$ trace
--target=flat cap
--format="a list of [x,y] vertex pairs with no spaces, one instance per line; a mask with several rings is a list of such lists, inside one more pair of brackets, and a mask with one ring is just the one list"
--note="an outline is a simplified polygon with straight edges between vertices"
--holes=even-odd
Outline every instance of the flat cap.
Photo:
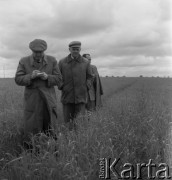
[[47,44],[44,40],[38,39],[33,40],[31,43],[30,41],[29,48],[33,51],[45,51],[47,48]]
[[81,42],[79,41],[73,41],[69,43],[69,47],[81,47]]

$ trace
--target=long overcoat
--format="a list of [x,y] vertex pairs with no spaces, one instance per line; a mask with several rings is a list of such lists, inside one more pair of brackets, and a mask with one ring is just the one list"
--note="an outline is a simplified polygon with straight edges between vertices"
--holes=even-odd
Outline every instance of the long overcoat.
[[74,104],[85,103],[86,105],[87,99],[87,91],[89,88],[93,79],[93,76],[91,72],[91,68],[89,63],[87,59],[83,58],[80,54],[79,57],[77,59],[73,60],[70,53],[68,56],[64,58],[59,61],[59,68],[61,72],[63,79],[63,85],[61,89],[62,91],[61,101],[63,104],[74,103]]
[[[25,86],[24,95],[24,132],[26,135],[30,133],[36,133],[42,130],[43,126],[41,119],[43,118],[44,112],[43,114],[44,110],[39,108],[44,107],[43,104],[45,105],[49,115],[52,128],[55,128],[55,126],[57,122],[57,103],[55,90],[54,86],[61,86],[62,81],[62,77],[60,72],[58,66],[56,59],[52,56],[44,55],[44,58],[42,67],[38,69],[35,65],[33,58],[33,55],[22,58],[19,62],[19,63],[15,77],[15,81],[18,85],[23,86]],[[39,78],[35,79],[31,79],[31,73],[37,69],[48,74],[48,79],[46,80],[42,80]]]
[[91,71],[94,76],[94,81],[93,79],[92,84],[89,90],[88,91],[89,98],[91,101],[95,101],[95,105],[97,108],[102,106],[101,95],[103,95],[103,90],[100,78],[98,73],[97,68],[95,65],[91,65]]

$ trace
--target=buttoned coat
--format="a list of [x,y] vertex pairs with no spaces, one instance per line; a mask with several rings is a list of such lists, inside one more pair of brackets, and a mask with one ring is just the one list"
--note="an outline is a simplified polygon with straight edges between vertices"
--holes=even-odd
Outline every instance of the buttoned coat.
[[90,65],[87,59],[83,58],[80,54],[79,57],[76,59],[72,59],[71,54],[68,55],[68,56],[64,58],[59,61],[59,68],[61,72],[63,79],[63,85],[61,89],[62,91],[61,102],[64,104],[72,103],[76,104],[81,103],[86,103],[87,101],[87,91],[89,88],[93,79],[93,76],[91,72]]
[[[42,130],[42,124],[41,120],[42,114],[43,111],[40,111],[40,107],[44,101],[44,103],[45,103],[49,113],[50,121],[52,128],[55,128],[55,126],[57,122],[57,106],[56,95],[54,86],[56,86],[56,85],[60,87],[62,82],[62,77],[60,72],[58,66],[57,62],[54,57],[46,55],[44,55],[43,65],[39,69],[35,66],[33,58],[33,55],[22,58],[19,62],[19,63],[15,77],[15,81],[18,85],[23,86],[25,86],[24,95],[24,131],[26,134],[31,133],[38,132]],[[31,75],[34,69],[35,70],[37,69],[48,74],[48,79],[46,80],[42,80],[39,78],[35,79],[31,79]]]

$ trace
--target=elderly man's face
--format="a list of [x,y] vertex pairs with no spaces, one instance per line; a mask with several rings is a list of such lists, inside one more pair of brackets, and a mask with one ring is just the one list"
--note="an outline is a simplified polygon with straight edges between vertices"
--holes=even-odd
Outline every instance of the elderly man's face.
[[86,55],[87,60],[88,58],[89,63],[91,63],[91,56],[90,55]]
[[72,56],[74,57],[78,57],[80,53],[81,49],[80,47],[70,47],[69,50]]
[[44,55],[44,51],[33,51],[33,57],[36,61],[40,61]]

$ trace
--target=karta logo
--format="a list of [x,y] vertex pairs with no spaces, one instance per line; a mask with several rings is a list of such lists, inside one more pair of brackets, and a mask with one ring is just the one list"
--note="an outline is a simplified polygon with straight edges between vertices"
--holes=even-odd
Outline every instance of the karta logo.
[[100,169],[99,170],[99,178],[102,179],[113,179],[111,178],[120,179],[131,179],[129,178],[136,179],[143,179],[142,169],[145,168],[144,170],[148,171],[147,172],[147,178],[150,179],[156,179],[154,178],[163,179],[171,179],[169,166],[165,163],[154,164],[152,161],[152,159],[149,160],[148,164],[144,163],[138,163],[135,165],[128,163],[123,164],[122,170],[121,171],[117,170],[118,165],[120,161],[120,158],[112,160],[111,158],[101,158],[99,162]]

